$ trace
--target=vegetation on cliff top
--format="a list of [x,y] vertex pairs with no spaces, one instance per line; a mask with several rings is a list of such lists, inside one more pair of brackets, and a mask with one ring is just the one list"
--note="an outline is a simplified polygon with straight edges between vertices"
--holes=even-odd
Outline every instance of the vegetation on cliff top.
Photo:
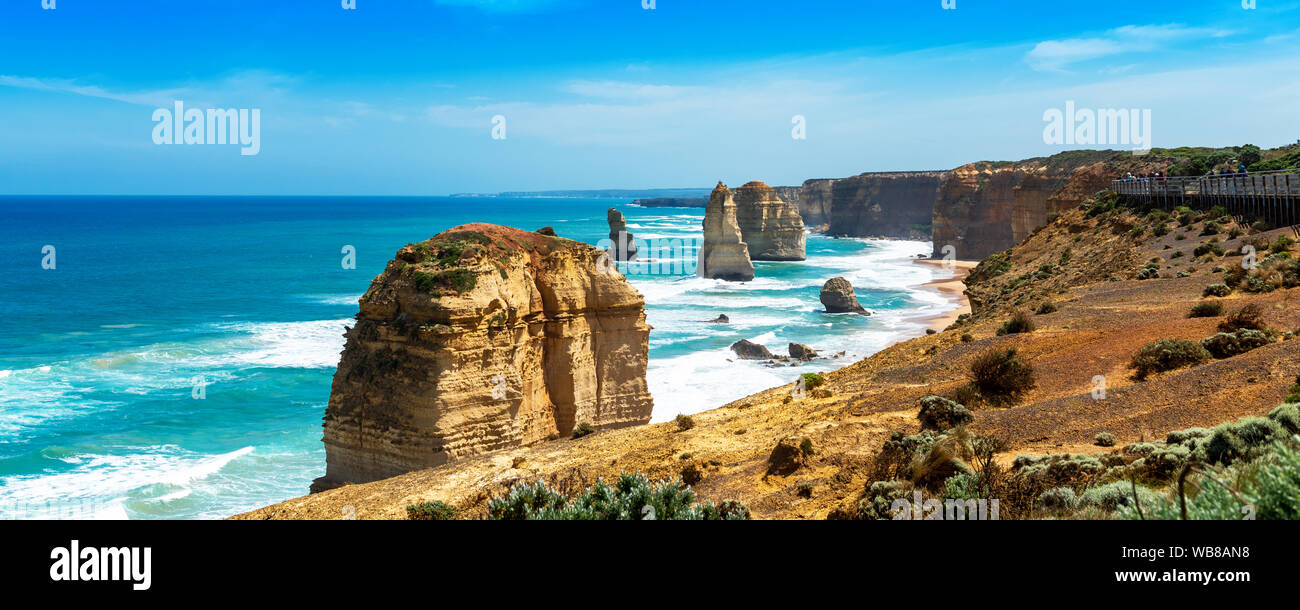
[[661,481],[654,485],[643,473],[622,474],[612,486],[601,480],[573,499],[553,490],[543,481],[517,484],[507,495],[491,499],[488,504],[488,517],[494,520],[745,520],[749,518],[749,510],[744,504],[729,500],[717,506],[708,501],[697,503],[695,493],[679,479],[669,482]]

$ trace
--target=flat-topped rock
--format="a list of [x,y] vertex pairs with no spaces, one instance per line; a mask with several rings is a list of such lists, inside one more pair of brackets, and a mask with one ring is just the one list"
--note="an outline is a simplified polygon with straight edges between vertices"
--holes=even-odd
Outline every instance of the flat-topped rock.
[[401,248],[361,299],[356,325],[346,332],[346,344],[333,383],[323,426],[328,472],[312,486],[315,492],[345,483],[371,481],[490,451],[527,445],[554,435],[566,436],[580,422],[602,429],[648,423],[653,403],[645,380],[649,327],[645,322],[644,297],[621,275],[597,264],[603,253],[595,247],[571,240],[500,226],[476,223],[457,227],[426,241]]

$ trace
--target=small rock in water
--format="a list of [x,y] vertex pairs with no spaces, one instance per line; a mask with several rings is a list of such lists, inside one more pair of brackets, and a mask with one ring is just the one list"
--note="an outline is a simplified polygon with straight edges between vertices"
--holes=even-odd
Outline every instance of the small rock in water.
[[720,314],[717,318],[709,321],[711,323],[729,323],[729,318],[724,314]]
[[819,295],[821,303],[825,306],[827,313],[857,313],[863,315],[871,315],[860,304],[850,283],[844,277],[837,277],[829,280],[824,284]]
[[818,356],[817,352],[812,348],[806,345],[790,342],[788,348],[788,350],[791,358],[799,360],[811,360],[817,358]]
[[770,360],[774,357],[766,347],[746,340],[742,340],[733,344],[730,348],[739,358],[747,360]]

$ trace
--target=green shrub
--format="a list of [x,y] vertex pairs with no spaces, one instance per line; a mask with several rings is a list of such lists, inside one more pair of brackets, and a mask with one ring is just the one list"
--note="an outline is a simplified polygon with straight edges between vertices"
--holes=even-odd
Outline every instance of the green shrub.
[[1098,433],[1094,438],[1094,444],[1101,447],[1113,447],[1117,441],[1113,434],[1106,432]]
[[814,454],[814,447],[811,439],[807,437],[803,437],[800,442],[800,453],[805,457],[810,456]]
[[943,431],[970,423],[974,418],[968,409],[962,405],[950,400],[937,396],[928,396],[920,399],[921,407],[917,417],[923,430]]
[[1216,243],[1208,243],[1206,244],[1202,244],[1196,247],[1193,252],[1193,255],[1198,257],[1213,253],[1216,256],[1223,256],[1226,252],[1223,247]]
[[596,429],[591,424],[586,422],[580,423],[573,429],[571,438],[576,439],[595,433]]
[[1134,506],[1135,502],[1140,502],[1144,510],[1159,503],[1160,497],[1157,493],[1143,486],[1136,486],[1136,497],[1134,493],[1135,486],[1127,481],[1115,481],[1104,485],[1088,489],[1078,497],[1078,507],[1096,507],[1107,511],[1111,511]]
[[1288,432],[1292,434],[1300,434],[1300,404],[1288,402],[1287,404],[1280,405],[1268,413],[1267,417],[1280,425]]
[[1204,301],[1194,305],[1188,315],[1189,318],[1210,317],[1216,317],[1222,314],[1223,307],[1221,302],[1215,301]]
[[416,504],[408,505],[406,509],[408,520],[454,520],[458,512],[456,508],[441,501],[429,501]]
[[1141,348],[1133,357],[1129,366],[1135,370],[1135,376],[1139,379],[1144,379],[1151,373],[1167,371],[1204,362],[1212,357],[1199,342],[1179,339],[1160,339]]
[[1181,251],[1176,251],[1172,253],[1171,253],[1169,257],[1170,259],[1174,259],[1183,257],[1185,254]]
[[1207,463],[1228,465],[1241,460],[1249,460],[1258,457],[1272,441],[1286,438],[1288,432],[1280,423],[1265,417],[1245,417],[1231,423],[1220,424],[1214,428],[1199,448]]
[[1232,333],[1221,332],[1202,340],[1201,345],[1215,358],[1222,359],[1241,354],[1274,342],[1275,338],[1270,333],[1251,329],[1242,329]]
[[986,352],[976,358],[970,366],[971,385],[983,399],[995,405],[1003,405],[1015,403],[1026,393],[1036,387],[1035,375],[1031,365],[1018,359],[1016,349],[998,350],[994,349]]
[[960,340],[963,342],[971,342],[975,339],[974,338],[971,334],[967,333],[961,335]]
[[[1185,489],[1187,516],[1193,520],[1239,520],[1250,518],[1261,520],[1300,520],[1300,503],[1295,502],[1300,496],[1300,452],[1293,441],[1280,442],[1272,444],[1255,462],[1233,466],[1225,472],[1213,474],[1213,482],[1202,474],[1192,474]],[[1169,498],[1160,497],[1152,507],[1144,504],[1141,516],[1130,507],[1123,507],[1118,513],[1126,519],[1178,520],[1182,518],[1182,504],[1175,485]],[[1228,485],[1235,488],[1231,491],[1223,486]]]
[[1070,511],[1076,509],[1078,502],[1078,498],[1075,491],[1069,487],[1057,487],[1048,490],[1039,495],[1036,504],[1040,510],[1053,511]]
[[811,390],[824,384],[824,379],[820,374],[814,373],[805,373],[801,375],[807,390]]
[[1154,226],[1153,230],[1153,234],[1157,237],[1162,237],[1170,233],[1170,228],[1163,222],[1159,222]]
[[1216,283],[1206,287],[1203,292],[1203,297],[1225,297],[1232,293],[1232,289],[1228,286],[1221,283]]
[[1012,314],[1011,318],[1002,325],[996,333],[1000,335],[1026,333],[1032,332],[1036,329],[1036,325],[1029,313],[1023,310],[1017,310]]
[[1277,237],[1275,241],[1270,246],[1270,250],[1277,252],[1288,250],[1291,246],[1295,244],[1295,240],[1288,236],[1283,235]]
[[1203,229],[1200,235],[1203,236],[1209,236],[1218,234],[1222,232],[1222,227],[1216,222],[1212,221],[1208,221],[1203,225]]
[[488,518],[495,520],[742,520],[749,518],[749,511],[741,502],[725,501],[719,507],[707,501],[697,504],[695,493],[678,479],[653,485],[643,473],[622,474],[612,486],[601,480],[571,501],[565,496],[548,488],[544,482],[518,484],[506,496],[491,499],[488,503]]
[[694,427],[694,423],[692,417],[688,415],[680,414],[674,419],[679,430],[684,431],[692,429]]
[[1179,241],[1187,239],[1187,237],[1185,233],[1180,233],[1175,234],[1175,240],[1179,240]]
[[1037,308],[1036,313],[1040,315],[1048,314],[1057,312],[1058,308],[1056,304],[1049,301],[1045,301]]

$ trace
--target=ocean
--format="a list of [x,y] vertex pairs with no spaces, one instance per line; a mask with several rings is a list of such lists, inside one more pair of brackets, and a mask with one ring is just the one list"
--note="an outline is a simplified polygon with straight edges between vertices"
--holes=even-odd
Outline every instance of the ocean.
[[[606,209],[619,207],[637,238],[699,239],[704,210],[630,207],[629,199],[382,197],[78,197],[0,197],[0,441],[0,518],[219,518],[305,494],[310,481],[324,473],[321,421],[343,342],[342,331],[357,312],[357,299],[399,248],[459,224],[482,221],[530,229],[553,226],[558,235],[594,244],[607,237]],[[931,252],[929,242],[838,239],[809,235],[806,262],[756,262],[756,280],[738,285],[675,273],[630,273],[629,280],[646,296],[650,338],[649,385],[655,400],[654,422],[705,410],[772,386],[789,383],[800,373],[838,369],[904,338],[924,334],[923,319],[956,306],[923,283],[952,276],[944,269],[913,264],[913,255]],[[728,346],[746,338],[783,355],[791,340],[840,357],[785,369],[735,359]],[[817,294],[823,281],[838,275],[848,278],[872,316],[822,314]],[[355,269],[343,268],[348,245],[355,251]],[[721,313],[730,317],[730,324],[708,324]]]

